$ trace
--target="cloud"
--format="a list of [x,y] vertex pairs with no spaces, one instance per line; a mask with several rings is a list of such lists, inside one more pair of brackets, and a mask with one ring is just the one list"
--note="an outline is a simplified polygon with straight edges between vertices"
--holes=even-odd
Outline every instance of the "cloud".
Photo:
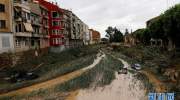
[[146,21],[154,17],[159,15],[165,11],[165,10],[171,6],[176,5],[174,4],[180,3],[180,0],[132,0],[50,0],[53,1],[57,1],[61,8],[72,9],[73,12],[78,16],[86,23],[92,28],[96,29],[102,33],[102,36],[105,36],[105,29],[109,26],[115,26],[123,31],[125,30],[125,28],[131,29],[135,30],[139,28],[144,28],[146,25]]

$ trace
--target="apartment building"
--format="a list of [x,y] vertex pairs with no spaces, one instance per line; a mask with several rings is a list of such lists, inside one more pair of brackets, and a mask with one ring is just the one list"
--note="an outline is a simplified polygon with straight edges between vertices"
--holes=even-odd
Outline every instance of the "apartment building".
[[75,44],[76,45],[80,46],[89,44],[87,43],[89,40],[89,29],[88,31],[89,27],[87,24],[86,24],[74,14],[73,15],[74,19],[73,17],[73,34],[71,34],[71,39],[74,39],[76,41]]
[[88,26],[81,20],[71,11],[63,9],[60,8],[57,3],[49,2],[45,0],[1,0],[0,3],[0,53],[7,51],[21,52],[24,51],[31,49],[42,48],[51,47],[51,48],[56,50],[57,51],[61,51],[66,48],[73,47],[78,47],[88,43],[89,37],[88,39],[89,33]]
[[30,1],[31,0],[14,0],[14,18],[13,22],[14,30],[15,48],[16,53],[17,52],[20,52],[25,51],[31,49],[31,42],[32,32],[34,31],[31,23],[31,10],[29,5]]
[[40,32],[41,34],[40,29],[41,25],[40,21],[41,17],[40,15],[41,15],[39,4],[35,2],[30,2],[29,4],[31,12],[30,14],[31,20],[31,22],[33,29],[31,40],[31,48],[40,48],[40,41],[41,35]]
[[87,25],[75,15],[72,11],[64,9],[63,10],[63,20],[64,30],[63,30],[64,32],[63,33],[65,34],[66,42],[65,41],[66,47],[79,47],[84,45],[85,44],[89,44],[87,43],[88,39],[89,33],[88,27],[89,29],[88,25]]
[[43,0],[35,0],[39,2],[39,4],[43,6],[48,9],[49,25],[49,33],[50,41],[49,41],[51,48],[52,51],[60,51],[58,50],[62,51],[65,48],[64,43],[64,34],[62,30],[63,30],[63,25],[61,23],[63,12],[61,8],[56,4],[58,3],[54,3]]
[[100,32],[97,31],[93,29],[89,29],[90,35],[90,44],[96,44],[100,43],[101,39],[101,35]]
[[[46,16],[45,19],[44,19],[43,14],[44,9],[41,7],[40,6],[38,2],[32,2],[30,3],[31,13],[31,21],[33,29],[34,30],[32,34],[31,41],[31,47],[34,48],[45,48],[49,47],[49,41],[48,32],[46,32],[48,29],[49,28],[45,26],[48,26],[48,19]],[[43,22],[45,20],[44,24]],[[42,14],[41,12],[42,9]]]
[[63,10],[63,19],[61,20],[62,28],[62,32],[64,35],[64,40],[65,46],[66,48],[70,48],[69,41],[70,34],[72,33],[72,25],[71,27],[72,21],[72,15],[71,11],[64,9]]
[[0,53],[7,52],[13,52],[14,50],[13,32],[12,19],[12,13],[11,13],[13,9],[12,6],[13,2],[12,4],[11,0],[0,0]]
[[41,13],[41,17],[40,22],[41,20],[40,34],[41,32],[43,36],[43,40],[42,38],[40,45],[41,43],[41,48],[45,48],[43,47],[47,48],[45,47],[50,47],[50,43],[49,38],[50,40],[49,33],[49,14],[48,16],[49,12],[48,9],[44,6],[39,4]]
[[71,18],[72,16],[72,24],[71,22],[72,29],[72,33],[70,33],[69,41],[69,45],[72,47],[78,47],[82,45],[82,40],[80,38],[80,23],[78,22],[80,22],[78,17],[73,13],[72,14]]
[[89,45],[90,43],[90,34],[88,25],[84,24],[83,29],[83,33],[84,31],[83,36],[83,42],[85,45]]

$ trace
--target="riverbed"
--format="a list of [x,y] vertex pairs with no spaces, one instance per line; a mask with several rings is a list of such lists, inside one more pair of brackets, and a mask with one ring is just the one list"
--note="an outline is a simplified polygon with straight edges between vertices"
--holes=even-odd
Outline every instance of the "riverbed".
[[[109,85],[102,87],[93,88],[93,87],[89,89],[79,90],[76,97],[75,96],[75,100],[146,100],[147,98],[147,96],[145,94],[146,92],[143,86],[143,83],[135,78],[132,73],[124,74],[120,74],[116,73],[116,79],[112,81],[113,82]],[[129,68],[129,64],[125,61],[121,59],[118,59],[124,64],[124,68]]]

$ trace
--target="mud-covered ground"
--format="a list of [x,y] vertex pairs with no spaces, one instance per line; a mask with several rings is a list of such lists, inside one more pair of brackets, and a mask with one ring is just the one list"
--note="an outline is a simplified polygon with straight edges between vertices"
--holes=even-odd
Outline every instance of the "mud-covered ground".
[[[93,88],[88,89],[80,90],[78,94],[75,98],[74,100],[146,100],[147,98],[145,94],[145,90],[143,86],[143,83],[135,78],[132,73],[124,74],[117,74],[116,72],[116,79],[112,81],[113,82],[109,85],[103,87]],[[127,68],[129,67],[128,63],[123,60],[122,59],[122,63],[125,65],[123,66]]]

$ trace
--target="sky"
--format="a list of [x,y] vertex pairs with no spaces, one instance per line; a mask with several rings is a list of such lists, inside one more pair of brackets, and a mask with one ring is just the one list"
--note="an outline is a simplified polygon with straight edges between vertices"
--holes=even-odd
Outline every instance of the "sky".
[[126,28],[130,30],[134,31],[140,28],[145,28],[146,26],[146,21],[152,18],[161,14],[166,10],[176,4],[180,3],[180,0],[48,0],[51,1],[57,2],[60,7],[71,10],[83,21],[91,28],[95,29],[100,32],[102,37],[105,37],[106,32],[105,31],[109,25],[110,26],[116,27],[119,29],[123,32],[124,32]]

